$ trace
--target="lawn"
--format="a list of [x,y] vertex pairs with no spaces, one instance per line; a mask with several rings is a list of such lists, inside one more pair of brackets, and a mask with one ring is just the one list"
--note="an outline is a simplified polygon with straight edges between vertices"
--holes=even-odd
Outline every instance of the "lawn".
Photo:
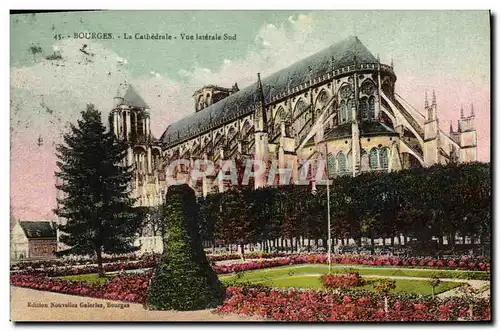
[[[261,284],[267,286],[281,288],[298,288],[319,289],[323,288],[320,277],[316,275],[303,275],[299,276],[289,276],[254,282],[257,284]],[[395,279],[396,287],[393,293],[407,293],[427,295],[432,295],[432,288],[427,280],[417,280]],[[460,285],[458,282],[442,282],[435,288],[435,294],[443,293]],[[365,279],[365,285],[354,289],[375,291],[373,286],[377,279]]]
[[[285,266],[248,271],[224,275],[219,275],[219,279],[225,283],[238,282],[250,282],[274,287],[287,288],[292,287],[299,288],[322,289],[320,275],[328,273],[328,265],[318,264],[303,264],[305,265]],[[368,267],[360,267],[355,269],[362,276],[393,276],[416,277],[432,277],[434,274],[441,278],[453,278],[457,279],[470,277],[471,275],[482,274],[490,274],[483,272],[475,272],[455,270],[416,270],[408,268]],[[423,294],[432,294],[432,289],[427,280],[415,279],[395,279],[396,283],[395,293],[400,292]],[[105,277],[99,277],[98,274],[84,274],[60,277],[61,279],[81,281],[93,284],[103,284],[115,275],[109,275]],[[460,285],[458,282],[446,282],[442,281],[436,288],[435,293],[438,294],[449,290]],[[343,265],[332,265],[332,273],[344,273],[354,268]],[[373,290],[373,284],[377,278],[365,278],[366,284],[358,289]]]
[[61,279],[73,281],[79,281],[97,285],[103,285],[110,279],[115,276],[109,275],[110,276],[101,277],[96,273],[92,274],[88,274],[74,275],[60,277]]
[[[467,279],[474,279],[489,280],[489,272],[468,271],[456,270],[417,270],[409,268],[370,267],[337,265],[332,265],[332,273],[344,273],[350,269],[354,268],[361,275],[395,276],[414,277],[420,277],[429,278],[435,276],[442,278]],[[262,269],[227,275],[222,275],[218,277],[222,280],[236,280],[239,274],[240,281],[251,281],[264,280],[268,277],[273,278],[283,276],[288,276],[306,274],[323,274],[328,273],[328,265],[322,264],[303,264],[305,265],[286,266]]]

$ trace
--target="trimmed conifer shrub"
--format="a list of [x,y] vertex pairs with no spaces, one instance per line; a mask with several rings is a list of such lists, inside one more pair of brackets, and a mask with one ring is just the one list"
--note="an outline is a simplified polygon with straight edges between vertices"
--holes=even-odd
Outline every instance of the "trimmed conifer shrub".
[[185,185],[170,186],[166,195],[165,212],[165,225],[167,238],[164,238],[165,250],[148,290],[147,305],[148,309],[163,310],[195,310],[215,307],[223,302],[224,292],[220,281],[208,262],[201,243],[197,221],[198,208],[194,192],[189,186]]

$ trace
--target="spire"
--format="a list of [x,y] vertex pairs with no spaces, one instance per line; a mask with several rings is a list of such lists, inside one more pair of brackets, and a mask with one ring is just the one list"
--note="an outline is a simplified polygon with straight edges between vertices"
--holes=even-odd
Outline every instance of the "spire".
[[470,117],[475,117],[474,108],[473,103],[471,103],[471,108]]
[[257,106],[257,118],[256,131],[267,131],[267,123],[265,107],[265,102],[263,88],[260,76],[260,73],[258,73],[257,92],[258,103]]
[[394,68],[394,65],[393,56],[391,56],[391,68]]
[[436,98],[435,90],[433,90],[432,105],[435,105],[433,106],[437,105]]
[[428,108],[429,106],[428,98],[427,93],[427,91],[425,91],[425,108]]
[[464,113],[463,105],[461,105],[460,114],[460,118],[463,119],[465,118]]
[[378,52],[377,55],[377,62],[380,63],[380,57]]
[[448,132],[453,133],[453,127],[451,119],[450,122],[450,131]]

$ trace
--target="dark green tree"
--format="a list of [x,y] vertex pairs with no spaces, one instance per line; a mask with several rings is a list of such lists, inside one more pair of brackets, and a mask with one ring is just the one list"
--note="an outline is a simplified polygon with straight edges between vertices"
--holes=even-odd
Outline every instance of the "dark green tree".
[[213,248],[214,248],[217,240],[220,239],[216,231],[216,225],[220,223],[221,211],[221,200],[222,196],[219,194],[209,194],[204,198],[200,198],[199,201],[200,207],[199,224],[201,240],[211,242]]
[[100,276],[104,275],[102,260],[102,253],[121,253],[135,250],[133,242],[139,218],[133,208],[134,199],[130,198],[129,191],[129,185],[131,181],[131,168],[121,164],[126,154],[126,146],[116,140],[112,132],[107,132],[101,120],[101,113],[92,105],[88,105],[86,110],[81,113],[82,117],[77,126],[71,125],[70,132],[64,135],[64,143],[57,146],[58,167],[60,171],[56,172],[56,176],[61,179],[61,183],[55,186],[64,193],[64,198],[58,200],[58,208],[54,210],[57,215],[67,220],[66,224],[59,227],[62,232],[60,240],[70,248],[58,254],[92,255],[96,257]]
[[166,198],[166,229],[167,237],[163,239],[165,249],[148,291],[147,304],[149,308],[161,310],[192,310],[210,308],[222,303],[224,292],[221,284],[207,259],[200,240],[199,229],[197,222],[199,210],[193,190],[185,185],[169,187]]

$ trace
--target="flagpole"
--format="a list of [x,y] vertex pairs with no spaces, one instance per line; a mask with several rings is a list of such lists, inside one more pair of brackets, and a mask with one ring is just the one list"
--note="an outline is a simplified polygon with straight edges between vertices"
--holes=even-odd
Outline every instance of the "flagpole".
[[331,239],[331,233],[330,206],[330,191],[329,180],[330,180],[328,164],[328,149],[326,141],[325,144],[326,166],[327,184],[326,182],[327,194],[327,216],[328,238],[328,265],[329,273],[331,273],[331,248],[332,244]]

